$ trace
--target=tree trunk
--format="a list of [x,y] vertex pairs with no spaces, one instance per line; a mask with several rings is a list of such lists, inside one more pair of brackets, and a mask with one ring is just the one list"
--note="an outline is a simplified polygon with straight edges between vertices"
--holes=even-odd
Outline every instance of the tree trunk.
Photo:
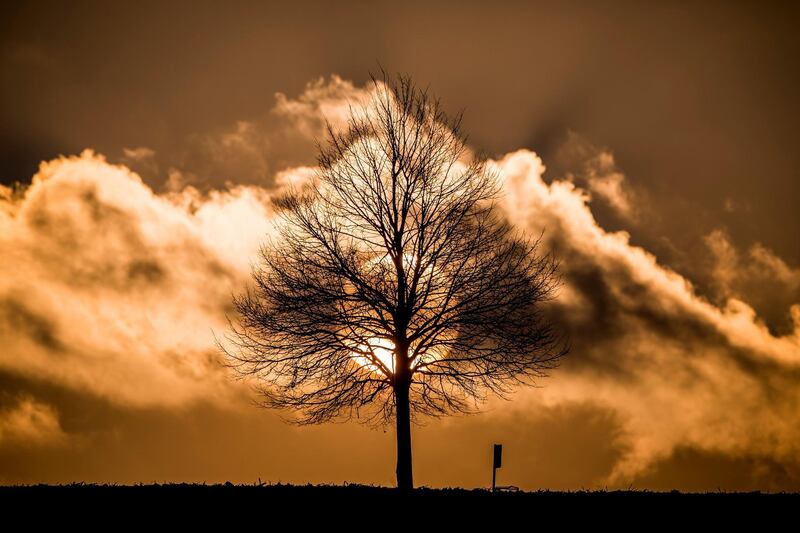
[[412,456],[410,416],[409,395],[409,383],[398,383],[395,387],[394,391],[395,395],[396,409],[397,459],[396,473],[397,481],[397,487],[402,490],[413,490]]

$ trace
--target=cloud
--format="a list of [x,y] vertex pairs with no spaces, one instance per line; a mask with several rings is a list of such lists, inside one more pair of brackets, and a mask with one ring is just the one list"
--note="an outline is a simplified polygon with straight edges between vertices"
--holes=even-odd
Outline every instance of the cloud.
[[[589,189],[604,199],[615,209],[621,214],[627,216],[631,216],[633,208],[627,192],[624,187],[625,176],[621,173],[616,171],[604,172],[593,170],[588,180]],[[602,154],[604,160],[611,156],[608,154]]]
[[[164,154],[159,161],[148,148],[125,149],[121,161],[144,173],[149,182],[159,188],[164,181],[167,190],[179,191],[189,184],[204,191],[236,185],[249,184],[269,188],[276,187],[275,176],[298,166],[310,166],[316,164],[317,142],[325,139],[327,121],[336,129],[346,125],[350,108],[368,100],[374,92],[374,87],[357,87],[336,75],[309,82],[295,99],[278,91],[269,110],[256,118],[239,120],[216,131],[192,134],[175,155]],[[157,171],[166,168],[166,176],[161,176]]]
[[231,294],[244,284],[257,249],[270,232],[268,194],[261,189],[243,186],[202,195],[190,187],[179,193],[156,195],[128,168],[108,164],[102,157],[87,151],[80,156],[64,157],[42,164],[31,185],[19,199],[5,199],[0,218],[0,337],[4,348],[0,354],[0,370],[81,390],[121,404],[136,406],[162,405],[173,406],[199,400],[226,403],[235,389],[218,363],[211,329],[223,331]]
[[800,305],[792,306],[793,330],[782,337],[771,334],[748,304],[732,297],[720,308],[697,296],[689,280],[658,264],[653,254],[630,244],[626,232],[609,233],[597,224],[588,206],[588,194],[568,181],[555,181],[548,186],[541,178],[545,167],[534,153],[522,150],[496,161],[507,190],[506,209],[509,219],[525,230],[538,232],[544,229],[548,244],[554,248],[561,261],[565,284],[561,298],[551,311],[570,331],[574,344],[570,358],[544,388],[533,392],[533,397],[548,404],[587,402],[610,408],[619,415],[623,429],[618,443],[626,450],[609,477],[616,483],[640,475],[682,447],[723,453],[734,457],[752,454],[767,456],[791,466],[800,477],[797,455],[800,450],[800,392]]
[[617,166],[614,155],[610,150],[597,147],[580,135],[571,131],[557,154],[557,158],[568,168],[566,178],[586,187],[588,191],[603,201],[619,216],[625,219],[633,220],[638,217],[637,201],[641,201],[629,186],[625,176]]
[[705,236],[704,240],[711,257],[704,265],[709,275],[709,283],[713,297],[720,301],[733,298],[748,302],[766,322],[772,331],[784,333],[792,331],[793,323],[789,310],[792,304],[800,302],[800,268],[793,268],[771,250],[760,243],[754,243],[745,251],[739,249],[732,241],[730,236],[726,231],[718,229]]
[[131,161],[139,161],[152,159],[155,155],[155,151],[149,148],[145,147],[139,147],[135,148],[123,148],[123,155]]
[[24,397],[18,398],[13,406],[0,410],[0,447],[5,448],[15,446],[56,446],[64,444],[69,439],[60,426],[58,415],[54,408],[25,395]]
[[276,104],[272,112],[276,115],[290,119],[298,131],[310,139],[318,138],[324,135],[327,121],[336,129],[346,126],[350,115],[351,107],[367,103],[375,93],[374,87],[369,86],[362,88],[357,87],[351,82],[343,79],[336,75],[332,75],[328,80],[321,78],[307,84],[303,93],[297,99],[291,99],[282,93],[276,93]]
[[129,168],[140,175],[153,176],[157,176],[159,172],[159,166],[155,151],[147,147],[142,146],[134,148],[123,148],[123,156],[120,161]]

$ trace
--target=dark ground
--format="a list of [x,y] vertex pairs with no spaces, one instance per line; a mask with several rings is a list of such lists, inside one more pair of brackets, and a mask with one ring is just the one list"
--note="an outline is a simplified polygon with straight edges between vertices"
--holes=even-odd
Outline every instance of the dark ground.
[[107,530],[121,529],[138,523],[161,526],[175,521],[184,527],[191,524],[236,526],[245,523],[261,529],[273,529],[278,523],[302,530],[309,524],[344,525],[351,529],[389,530],[398,524],[426,520],[425,525],[492,524],[498,529],[527,530],[555,523],[561,528],[579,525],[596,526],[612,524],[616,528],[644,530],[659,529],[666,524],[717,529],[726,524],[741,526],[748,522],[765,531],[773,523],[795,531],[797,512],[800,508],[800,494],[774,493],[694,493],[634,491],[605,491],[492,493],[486,490],[446,489],[417,489],[410,493],[399,493],[396,489],[358,485],[328,486],[198,484],[112,485],[71,484],[71,485],[0,486],[0,512],[4,518],[14,517],[38,524],[53,521],[60,525],[79,524],[83,527],[95,523]]

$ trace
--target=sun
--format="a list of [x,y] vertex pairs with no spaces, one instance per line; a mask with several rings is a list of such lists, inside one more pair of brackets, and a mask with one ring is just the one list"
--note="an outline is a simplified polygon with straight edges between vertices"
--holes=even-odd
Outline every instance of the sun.
[[[394,353],[395,344],[390,340],[376,337],[371,339],[360,345],[352,352],[352,357],[357,363],[371,372],[379,374],[384,374],[388,371],[387,377],[391,377],[394,373],[395,366]],[[418,355],[411,369],[416,369],[430,362],[445,358],[445,350],[430,350]],[[373,361],[377,360],[378,364]]]
[[355,361],[372,372],[381,373],[386,372],[377,364],[372,360],[377,360],[384,368],[390,372],[390,375],[394,373],[394,351],[395,347],[394,343],[390,340],[382,338],[373,338],[358,346],[359,347],[353,353],[353,357]]

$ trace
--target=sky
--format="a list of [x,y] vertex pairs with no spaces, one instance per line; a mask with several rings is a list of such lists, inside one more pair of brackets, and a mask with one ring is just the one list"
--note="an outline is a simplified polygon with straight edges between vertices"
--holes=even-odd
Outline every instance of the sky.
[[405,72],[435,93],[450,112],[462,111],[472,149],[487,156],[503,181],[503,215],[522,231],[543,235],[561,262],[564,287],[548,311],[570,332],[571,354],[539,387],[519,390],[509,401],[490,399],[482,414],[427,420],[413,431],[416,484],[476,487],[490,484],[491,443],[504,443],[504,461],[497,482],[527,489],[629,488],[701,490],[800,490],[800,216],[795,206],[800,194],[795,126],[799,120],[797,8],[786,3],[620,2],[394,3],[184,3],[6,2],[0,12],[0,482],[284,481],[394,483],[394,430],[350,423],[298,428],[254,404],[252,388],[223,369],[215,339],[225,335],[232,295],[245,289],[259,247],[272,232],[271,197],[311,175],[325,120],[341,125],[350,104],[369,97],[369,72]]

